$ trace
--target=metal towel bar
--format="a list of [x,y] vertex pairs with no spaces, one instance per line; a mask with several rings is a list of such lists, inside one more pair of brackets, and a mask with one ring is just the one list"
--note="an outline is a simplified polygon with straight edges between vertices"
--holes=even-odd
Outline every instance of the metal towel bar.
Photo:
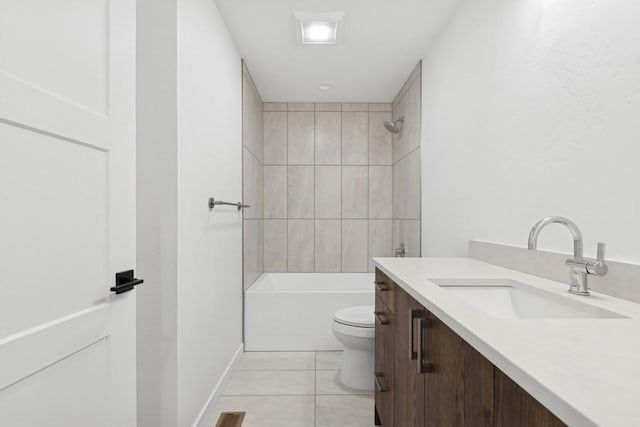
[[212,196],[208,201],[208,205],[210,209],[213,209],[215,206],[220,205],[226,205],[233,206],[237,207],[238,212],[239,211],[243,208],[248,208],[252,206],[245,204],[240,203],[242,202],[233,203],[221,201],[216,201]]

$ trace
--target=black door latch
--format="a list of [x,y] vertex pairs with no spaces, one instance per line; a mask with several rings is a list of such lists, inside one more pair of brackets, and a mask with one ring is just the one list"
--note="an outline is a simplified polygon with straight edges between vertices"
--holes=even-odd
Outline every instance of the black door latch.
[[136,286],[143,283],[145,280],[134,278],[134,270],[128,270],[120,272],[115,275],[116,282],[115,286],[114,286],[109,289],[117,294],[119,294],[130,291]]

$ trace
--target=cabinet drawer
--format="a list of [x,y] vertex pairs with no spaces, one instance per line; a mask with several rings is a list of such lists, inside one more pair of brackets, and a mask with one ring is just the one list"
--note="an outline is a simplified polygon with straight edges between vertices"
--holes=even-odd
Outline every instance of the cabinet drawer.
[[376,298],[380,298],[388,308],[391,313],[394,313],[395,305],[395,300],[394,296],[396,291],[397,285],[382,272],[378,269],[376,269],[375,280]]
[[378,425],[386,427],[393,427],[394,423],[393,407],[394,383],[394,327],[395,321],[393,313],[390,312],[380,296],[376,296],[375,323],[375,373],[376,377],[375,394],[376,420]]

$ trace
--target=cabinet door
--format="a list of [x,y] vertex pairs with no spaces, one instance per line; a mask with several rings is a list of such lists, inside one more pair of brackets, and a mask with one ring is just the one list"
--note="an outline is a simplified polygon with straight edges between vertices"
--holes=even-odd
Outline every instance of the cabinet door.
[[425,426],[471,426],[486,427],[493,426],[493,365],[440,320],[431,314],[423,331],[423,364],[430,364],[431,372],[425,375],[425,393],[426,397]]
[[417,354],[417,335],[420,319],[426,316],[426,310],[407,293],[397,288],[395,295],[395,343],[394,402],[394,416],[396,425],[404,427],[422,427],[424,423],[425,404],[424,387],[425,374],[421,374],[418,369]]
[[376,425],[380,425],[386,427],[393,427],[394,423],[393,405],[394,383],[394,319],[393,315],[384,303],[380,296],[376,294],[375,325],[375,373],[376,379],[375,399]]
[[523,427],[560,427],[567,426],[547,409],[501,371],[495,367],[495,392],[496,396],[494,409],[496,420],[496,427],[509,427],[516,426]]

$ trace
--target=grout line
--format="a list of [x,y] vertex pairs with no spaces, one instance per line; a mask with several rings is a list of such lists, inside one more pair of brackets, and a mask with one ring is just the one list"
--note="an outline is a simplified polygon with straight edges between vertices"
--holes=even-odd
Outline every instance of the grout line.
[[[235,372],[288,372],[286,371],[293,372],[301,372],[316,371],[316,369],[314,368],[271,368],[267,369],[253,368],[241,368],[234,371]],[[322,369],[325,370],[327,369]]]
[[315,369],[314,380],[314,426],[317,426],[317,352],[315,352],[314,355],[314,365]]
[[285,221],[285,235],[286,239],[285,252],[285,264],[283,270],[289,272],[289,230],[289,188],[289,146],[289,118],[288,105],[287,103],[286,122],[286,187],[286,197],[285,204],[286,208]]
[[370,116],[369,112],[366,117],[367,117],[367,184],[366,189],[367,199],[366,204],[367,214],[366,233],[367,237],[366,242],[366,256],[365,271],[369,272],[370,268],[371,249],[370,246],[370,231],[371,211],[370,206],[371,196],[370,192],[371,180],[370,149],[369,145],[370,143],[370,127],[371,123]]
[[344,234],[343,219],[344,215],[343,210],[343,167],[344,169],[343,160],[343,156],[344,142],[343,138],[344,126],[344,110],[341,103],[340,128],[340,153],[339,151],[340,159],[340,210],[339,208],[340,216],[340,249],[339,247],[340,255],[340,266],[339,271],[344,273],[344,264],[343,260],[344,254],[343,248],[344,242]]

